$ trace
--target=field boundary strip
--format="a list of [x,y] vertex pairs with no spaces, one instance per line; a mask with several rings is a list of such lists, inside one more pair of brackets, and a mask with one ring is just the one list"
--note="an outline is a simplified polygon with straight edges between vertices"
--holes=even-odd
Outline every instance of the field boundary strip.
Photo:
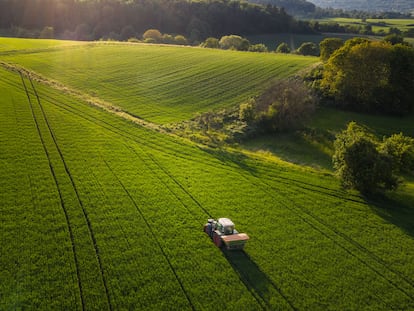
[[155,130],[159,132],[167,133],[162,127],[157,124],[147,121],[134,114],[130,113],[119,107],[105,101],[99,98],[94,97],[86,94],[78,90],[69,87],[57,81],[46,78],[39,74],[35,72],[22,67],[15,64],[10,64],[0,60],[0,66],[9,71],[14,72],[22,73],[31,80],[50,87],[63,93],[74,97],[90,105],[101,109],[112,114],[114,114],[124,119],[132,122],[147,128]]

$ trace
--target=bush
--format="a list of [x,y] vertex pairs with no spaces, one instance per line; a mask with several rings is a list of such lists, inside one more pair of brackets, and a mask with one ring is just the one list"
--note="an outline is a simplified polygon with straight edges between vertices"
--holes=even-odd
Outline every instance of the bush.
[[268,48],[263,44],[260,43],[260,44],[251,45],[248,50],[251,52],[268,52]]
[[202,47],[207,48],[216,48],[216,49],[220,48],[219,40],[218,39],[213,37],[208,37],[201,45]]
[[144,41],[150,43],[157,42],[161,42],[162,40],[162,35],[160,31],[156,29],[148,29],[143,35],[143,37]]
[[297,52],[302,55],[307,56],[319,56],[319,51],[318,47],[315,43],[311,42],[305,42],[298,48]]
[[276,47],[276,52],[279,53],[283,53],[287,54],[291,52],[291,50],[288,45],[288,44],[284,42],[280,44],[279,44],[277,48]]
[[380,148],[381,152],[389,156],[393,161],[393,165],[394,171],[402,173],[414,173],[414,139],[410,137],[405,136],[401,133],[395,134],[390,137],[383,139],[383,143]]
[[327,61],[334,52],[338,49],[343,46],[344,43],[342,39],[338,38],[325,38],[325,39],[321,41],[319,45],[320,51],[320,56],[322,60],[323,61]]
[[366,130],[354,122],[350,122],[345,130],[336,136],[334,144],[335,152],[333,156],[333,162],[337,175],[340,177],[342,185],[346,188],[353,188],[363,193],[368,194],[380,191],[395,189],[398,184],[397,179],[393,173],[393,160],[390,156],[379,151],[374,137]]
[[277,81],[255,100],[251,100],[247,103],[240,106],[240,118],[255,126],[259,132],[280,132],[298,129],[302,127],[304,123],[312,114],[316,107],[316,102],[309,90],[302,81],[294,80]]
[[250,48],[250,44],[248,40],[237,35],[230,35],[228,36],[224,36],[220,39],[219,44],[220,48],[225,49],[229,49],[241,51],[246,51]]

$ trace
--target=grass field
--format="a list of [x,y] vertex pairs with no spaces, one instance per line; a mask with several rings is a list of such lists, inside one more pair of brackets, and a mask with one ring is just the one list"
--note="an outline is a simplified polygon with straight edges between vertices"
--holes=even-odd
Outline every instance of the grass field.
[[90,96],[95,96],[107,101],[141,118],[158,123],[167,123],[188,119],[199,112],[236,105],[263,90],[272,79],[286,77],[311,64],[317,62],[318,58],[269,54],[259,56],[255,53],[234,52],[196,48],[129,44],[101,44],[97,43],[86,47],[53,49],[51,52],[15,54],[3,58],[8,62],[15,62],[40,74],[86,93]]
[[372,25],[372,30],[375,32],[382,30],[387,34],[390,28],[396,28],[403,32],[414,28],[414,19],[368,19],[364,20],[353,18],[326,18],[316,20],[321,23],[328,22],[333,22],[337,23],[341,25],[356,25],[361,26],[368,25]]
[[[26,76],[0,68],[0,249],[0,309],[139,310],[202,310],[219,307],[226,310],[391,310],[409,310],[414,308],[414,209],[398,196],[371,201],[351,192],[344,192],[330,172],[315,170],[254,154],[205,147],[140,126],[46,85],[32,81]],[[208,217],[232,217],[240,231],[247,232],[251,238],[243,252],[228,253],[218,250],[201,230]],[[14,62],[24,65],[29,54],[16,55]],[[104,47],[90,48],[85,53],[95,52],[105,54]],[[78,55],[83,51],[71,48],[66,56]],[[81,62],[78,67],[79,75],[87,66]],[[76,74],[71,88],[78,87]],[[88,92],[88,86],[82,86],[82,92]],[[32,54],[30,64],[37,62]],[[114,45],[108,49],[114,54]]]

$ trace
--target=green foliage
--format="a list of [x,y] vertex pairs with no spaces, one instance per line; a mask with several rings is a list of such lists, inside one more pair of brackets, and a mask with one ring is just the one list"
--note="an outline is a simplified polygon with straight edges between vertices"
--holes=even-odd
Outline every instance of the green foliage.
[[150,40],[153,42],[161,42],[162,38],[162,36],[161,32],[157,29],[147,29],[142,36],[143,39],[146,40]]
[[405,136],[401,133],[397,134],[394,134],[388,138],[384,137],[383,142],[380,148],[381,152],[387,155],[393,159],[393,167],[396,172],[409,173],[414,174],[414,139],[410,137]]
[[297,50],[298,53],[305,56],[317,56],[319,55],[319,51],[318,47],[315,43],[311,42],[304,42]]
[[229,35],[227,36],[223,36],[219,41],[220,48],[225,49],[235,50],[242,51],[246,51],[250,48],[250,44],[248,40],[237,35]]
[[174,42],[179,45],[187,45],[188,43],[187,39],[184,36],[180,35],[176,35],[174,38]]
[[414,93],[414,48],[397,44],[393,46],[384,42],[370,42],[364,39],[354,39],[346,42],[344,46],[333,53],[325,65],[324,74],[321,85],[329,95],[334,97],[338,105],[348,108],[366,112],[380,112],[400,115],[412,111],[414,107],[412,100]]
[[281,43],[277,46],[276,51],[278,53],[285,53],[287,54],[291,52],[291,51],[287,43],[283,42]]
[[201,46],[205,48],[213,48],[218,49],[220,46],[219,41],[218,39],[213,37],[209,37],[203,42]]
[[363,193],[373,193],[379,191],[394,189],[398,186],[397,179],[393,174],[394,170],[393,165],[393,160],[390,153],[386,154],[379,151],[376,143],[372,135],[368,133],[365,129],[358,125],[354,122],[350,122],[346,130],[337,135],[334,144],[335,152],[333,156],[333,162],[337,175],[339,176],[344,187],[350,188],[354,188]]
[[248,123],[250,123],[254,121],[255,117],[255,105],[256,103],[254,99],[251,99],[245,103],[241,104],[239,108],[239,119]]
[[[226,310],[295,309],[299,310],[356,309],[365,308],[410,310],[414,308],[412,280],[414,276],[412,209],[381,208],[360,196],[342,191],[331,174],[292,165],[258,153],[232,152],[222,148],[210,148],[141,126],[57,89],[34,82],[44,114],[31,88],[27,97],[19,75],[0,68],[0,250],[0,309],[107,310],[169,310],[213,309],[219,306]],[[254,77],[256,68],[262,75],[276,76],[297,70],[304,57],[277,55],[287,63],[284,67],[270,55],[183,48],[103,43],[100,48],[87,44],[69,48],[18,54],[1,60],[27,65],[45,76],[50,76],[80,93],[91,92],[102,98],[115,93],[119,102],[138,102],[136,115],[160,115],[166,109],[158,95],[166,91],[159,84],[170,84],[168,96],[174,96],[177,87],[192,81],[170,76],[173,72],[188,73],[197,83],[189,87],[203,89],[203,96],[212,92],[221,101],[220,92],[201,84],[200,67],[193,71],[194,67],[207,61],[206,72],[212,71],[211,60],[221,58],[215,68],[225,67],[234,60],[233,66],[224,68],[215,79],[231,71],[220,83],[240,91],[242,85],[252,88],[251,79],[261,86],[264,82]],[[201,230],[208,217],[230,216],[239,230],[248,233],[251,238],[243,252],[227,254],[217,249]],[[65,43],[31,41],[18,46],[35,49],[36,43],[46,47]],[[197,100],[183,97],[168,114],[182,113],[177,107]],[[136,72],[152,83],[143,85]],[[156,104],[144,106],[150,98],[155,98]],[[383,201],[387,208],[400,203]],[[194,111],[201,111],[201,106],[189,106]],[[316,61],[308,58],[301,67]],[[153,93],[145,93],[151,86],[156,88]],[[281,67],[281,74],[270,70]],[[149,77],[146,69],[156,74]],[[205,81],[214,79],[206,74]]]
[[250,45],[249,49],[247,49],[251,52],[268,52],[268,48],[263,44],[262,43],[258,44]]
[[385,36],[383,40],[384,41],[389,43],[393,45],[398,44],[403,44],[404,42],[404,37],[398,34],[390,34],[386,36]]
[[322,61],[327,61],[334,52],[338,49],[343,46],[344,43],[342,39],[338,38],[326,38],[319,43],[320,55]]
[[316,102],[307,87],[300,80],[288,80],[284,81],[279,81],[275,83],[270,87],[254,101],[250,101],[240,106],[240,115],[243,120],[249,121],[254,120],[257,127],[257,131],[268,132],[280,132],[294,130],[302,127],[305,121],[307,121],[314,111],[316,106]]

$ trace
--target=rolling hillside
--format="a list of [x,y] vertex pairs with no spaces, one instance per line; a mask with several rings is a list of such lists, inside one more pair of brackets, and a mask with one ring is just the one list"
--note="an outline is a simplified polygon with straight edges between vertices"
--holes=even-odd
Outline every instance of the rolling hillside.
[[[177,77],[183,77],[182,84],[200,78],[194,75],[195,59],[223,57],[223,64],[234,58],[231,87],[222,89],[224,107],[239,98],[231,88],[243,89],[278,73],[282,77],[314,62],[315,58],[286,58],[284,62],[270,62],[267,55],[231,52],[224,53],[183,47],[180,55],[170,48],[151,46],[117,46],[111,44],[41,50],[3,54],[0,58],[11,66],[0,66],[0,214],[0,309],[139,310],[205,310],[220,307],[226,310],[316,310],[339,309],[408,310],[414,308],[414,248],[413,209],[397,200],[372,202],[354,193],[342,191],[334,175],[255,154],[205,147],[131,122],[119,114],[96,107],[76,95],[88,93],[109,102],[119,94],[118,105],[156,121],[174,120],[162,111],[178,114],[178,119],[217,105],[191,106],[185,93],[183,103],[192,108],[182,114],[179,104],[169,105],[166,84],[178,86]],[[248,233],[251,238],[243,252],[229,253],[218,250],[201,229],[207,218],[224,216],[233,219],[238,229]],[[151,114],[151,105],[126,106],[132,73],[137,71],[137,66],[158,85],[151,94],[160,93],[160,108]],[[70,86],[73,96],[59,86],[36,82],[22,67]],[[201,83],[199,87],[181,88],[180,92],[198,90],[191,96],[219,96],[220,92]],[[255,78],[257,68],[247,65],[250,55],[256,55],[257,67],[262,63],[263,79]],[[154,63],[166,50],[170,56],[158,72]],[[175,64],[178,73],[164,72]],[[124,64],[119,71],[108,63]],[[185,57],[193,66],[184,70]],[[101,83],[105,86],[100,93],[94,94]],[[197,58],[194,51],[205,53]],[[135,94],[136,101],[142,100],[139,94]],[[255,82],[249,83],[249,72]],[[126,55],[132,69],[128,70]]]
[[5,61],[15,62],[50,79],[79,90],[91,96],[105,100],[141,118],[158,123],[166,123],[188,119],[198,112],[232,106],[239,104],[264,89],[272,79],[284,78],[313,63],[318,62],[317,58],[268,54],[259,55],[255,53],[233,52],[185,47],[124,44],[93,44],[86,47],[56,48],[40,53],[27,51],[3,57]]

